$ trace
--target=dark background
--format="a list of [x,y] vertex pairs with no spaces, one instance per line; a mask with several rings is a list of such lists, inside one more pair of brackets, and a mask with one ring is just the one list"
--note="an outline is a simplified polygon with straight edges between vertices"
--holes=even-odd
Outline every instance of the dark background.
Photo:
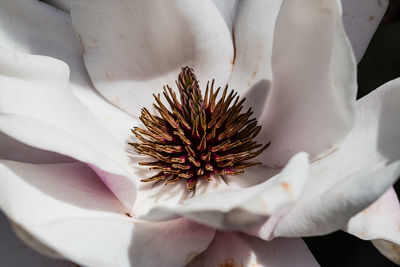
[[[358,98],[362,97],[388,81],[400,77],[400,0],[391,0],[389,7],[368,48],[363,58],[358,66]],[[315,237],[303,238],[309,248],[319,263],[323,267],[351,266],[374,267],[398,266],[393,263],[380,254],[370,242],[364,241],[342,231],[338,231],[331,234],[319,237]],[[400,180],[394,185],[398,196],[400,196]]]

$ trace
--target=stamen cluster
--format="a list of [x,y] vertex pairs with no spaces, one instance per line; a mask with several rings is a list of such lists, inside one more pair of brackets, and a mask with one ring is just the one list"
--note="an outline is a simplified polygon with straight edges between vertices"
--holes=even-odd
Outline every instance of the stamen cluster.
[[253,140],[261,129],[255,118],[249,119],[253,113],[250,107],[246,112],[241,113],[245,99],[240,99],[232,89],[228,95],[228,85],[224,89],[221,97],[217,100],[221,87],[214,92],[214,79],[210,85],[208,81],[204,98],[202,96],[197,79],[192,69],[188,67],[183,67],[176,83],[179,90],[180,100],[168,85],[164,87],[163,95],[169,104],[170,110],[161,101],[160,94],[154,96],[156,103],[152,105],[158,112],[160,116],[152,114],[145,108],[142,109],[140,119],[147,129],[136,127],[131,130],[140,142],[136,143],[130,143],[139,153],[153,157],[155,161],[138,163],[160,171],[155,175],[140,181],[144,182],[152,182],[163,180],[168,184],[184,181],[188,190],[193,190],[200,179],[212,180],[212,175],[236,175],[244,172],[244,168],[261,163],[248,161],[261,153],[268,147],[269,143],[264,146]]

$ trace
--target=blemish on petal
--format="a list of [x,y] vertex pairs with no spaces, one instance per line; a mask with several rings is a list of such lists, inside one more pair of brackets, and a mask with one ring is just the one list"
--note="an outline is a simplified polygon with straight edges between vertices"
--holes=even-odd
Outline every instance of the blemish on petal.
[[125,215],[128,217],[133,218],[133,215],[131,213],[127,212],[125,212]]
[[290,184],[286,182],[282,182],[281,185],[283,188],[283,189],[289,193],[291,192],[291,185]]
[[115,78],[115,74],[106,70],[105,71],[106,77],[108,81],[113,81]]
[[124,41],[125,39],[125,35],[122,33],[120,33],[118,37],[119,37],[120,40]]

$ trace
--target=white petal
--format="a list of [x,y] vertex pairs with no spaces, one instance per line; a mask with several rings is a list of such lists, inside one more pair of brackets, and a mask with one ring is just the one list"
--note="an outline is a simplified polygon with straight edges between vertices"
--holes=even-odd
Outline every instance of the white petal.
[[212,0],[215,5],[224,19],[228,28],[231,33],[233,25],[233,24],[236,18],[237,10],[239,2],[238,0]]
[[217,231],[214,239],[208,248],[188,265],[189,267],[202,266],[234,266],[253,267],[257,266],[272,267],[288,267],[296,266],[300,267],[307,266],[319,266],[311,253],[305,244],[300,238],[292,239],[287,239],[281,238],[268,242],[262,240],[257,238],[238,233]]
[[341,20],[341,13],[340,2],[336,1],[311,0],[296,0],[292,1],[283,1],[275,27],[272,60],[273,79],[271,92],[269,94],[266,107],[260,120],[264,129],[260,135],[260,140],[272,142],[270,147],[262,154],[263,163],[285,164],[288,158],[298,151],[305,151],[309,153],[311,158],[325,151],[342,140],[348,133],[353,125],[356,94],[356,65],[350,44],[345,34]]
[[[198,254],[206,248],[214,236],[214,230],[184,219],[180,219],[163,223],[152,223],[140,222],[133,218],[108,189],[88,167],[82,163],[47,165],[35,165],[6,161],[2,161],[0,168],[0,178],[2,186],[0,190],[0,207],[12,220],[28,232],[41,243],[52,249],[58,254],[73,261],[86,266],[165,266],[180,266],[192,259],[194,253]],[[179,250],[175,251],[179,245]]]
[[0,57],[0,130],[7,135],[30,146],[66,155],[89,164],[127,207],[132,207],[135,197],[135,184],[126,170],[129,166],[129,159],[125,150],[126,145],[115,139],[107,130],[72,93],[69,87],[69,70],[66,64],[58,60],[41,56],[32,56],[8,50],[1,49]]
[[364,54],[372,37],[388,7],[389,0],[343,0],[343,19],[345,28],[351,42],[358,63]]
[[292,158],[281,173],[265,182],[255,186],[242,189],[228,190],[222,192],[205,194],[195,197],[177,206],[171,206],[166,203],[161,203],[153,206],[148,214],[141,216],[142,219],[156,221],[174,218],[178,215],[182,215],[189,218],[207,225],[223,229],[244,229],[261,223],[265,221],[269,215],[293,202],[300,196],[308,174],[308,155],[304,153],[299,153]]
[[270,87],[272,77],[271,62],[273,35],[275,23],[282,0],[253,0],[251,1],[240,1],[234,26],[235,58],[231,77],[229,83],[230,87],[238,91],[241,96],[247,98],[245,105],[250,106],[254,109],[256,118],[261,115]]
[[0,256],[2,265],[7,266],[30,266],[34,267],[43,266],[66,267],[74,267],[73,263],[57,260],[51,259],[37,253],[28,247],[19,240],[13,232],[5,216],[1,212],[0,217]]
[[91,83],[83,62],[83,51],[71,25],[71,20],[68,14],[55,9],[39,1],[23,0],[19,1],[5,0],[0,2],[0,23],[2,26],[0,29],[0,43],[2,47],[28,54],[44,55],[56,58],[67,63],[70,69],[70,85],[73,92],[107,128],[120,141],[126,143],[131,134],[130,129],[137,122],[125,113],[106,101],[93,87]]
[[[380,248],[381,240],[392,243],[393,247],[400,247],[400,204],[396,193],[392,186],[377,200],[367,208],[350,219],[344,230],[364,240],[380,240],[373,244],[379,248]],[[389,256],[389,258],[396,259],[399,264],[400,262],[399,255],[400,257],[400,250],[397,250],[397,257],[398,258]],[[391,251],[396,251],[395,249]]]
[[156,1],[127,1],[123,0],[113,1],[101,1],[71,1],[71,14],[74,27],[81,40],[85,53],[85,63],[92,81],[101,94],[114,104],[134,115],[139,114],[141,106],[151,107],[154,101],[152,94],[162,91],[162,85],[169,84],[173,88],[181,67],[188,65],[194,69],[202,85],[213,78],[217,78],[218,84],[226,84],[232,67],[230,62],[233,57],[233,45],[229,31],[224,20],[215,5],[209,0],[200,2],[192,1],[172,1],[167,3]]
[[331,153],[313,162],[310,166],[310,174],[302,196],[290,209],[280,211],[273,215],[263,227],[248,232],[269,240],[275,236],[304,236],[325,234],[343,227],[348,221],[353,216],[371,204],[383,194],[398,178],[400,174],[400,123],[398,115],[400,111],[400,78],[386,84],[361,99],[357,101],[356,122],[354,127],[349,135],[340,146],[335,148]]

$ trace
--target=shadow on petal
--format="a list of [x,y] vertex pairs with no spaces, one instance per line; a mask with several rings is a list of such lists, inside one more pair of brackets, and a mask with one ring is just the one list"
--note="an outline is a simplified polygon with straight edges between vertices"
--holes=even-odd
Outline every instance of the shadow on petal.
[[[16,176],[39,191],[43,194],[49,196],[54,199],[85,209],[104,211],[115,213],[118,210],[122,211],[126,210],[113,194],[90,168],[84,164],[75,163],[73,168],[67,164],[63,166],[58,164],[50,165],[47,166],[48,173],[42,173],[31,168],[31,165],[27,165],[19,164],[10,164],[8,166],[9,171],[13,172]],[[97,197],[104,199],[106,201],[96,201]],[[79,188],[79,190],[69,190],[72,188]],[[91,197],[93,201],[88,201]],[[81,196],[86,192],[85,196]],[[65,173],[69,174],[66,177]]]
[[391,87],[387,88],[390,89],[383,91],[384,95],[381,101],[379,124],[377,136],[377,148],[380,154],[386,159],[388,164],[400,158],[400,144],[399,140],[400,132],[400,116],[398,116],[400,109],[400,79],[398,79],[393,82]]
[[264,109],[271,87],[271,81],[264,79],[262,79],[255,84],[247,91],[245,95],[241,96],[242,97],[246,97],[246,101],[244,103],[244,109],[242,110],[246,110],[251,107],[254,113],[253,116],[256,118],[260,118]]
[[133,229],[131,239],[131,244],[129,250],[129,254],[131,266],[184,266],[208,247],[214,237],[215,229],[198,224],[185,218],[180,218],[164,222],[138,222]]

